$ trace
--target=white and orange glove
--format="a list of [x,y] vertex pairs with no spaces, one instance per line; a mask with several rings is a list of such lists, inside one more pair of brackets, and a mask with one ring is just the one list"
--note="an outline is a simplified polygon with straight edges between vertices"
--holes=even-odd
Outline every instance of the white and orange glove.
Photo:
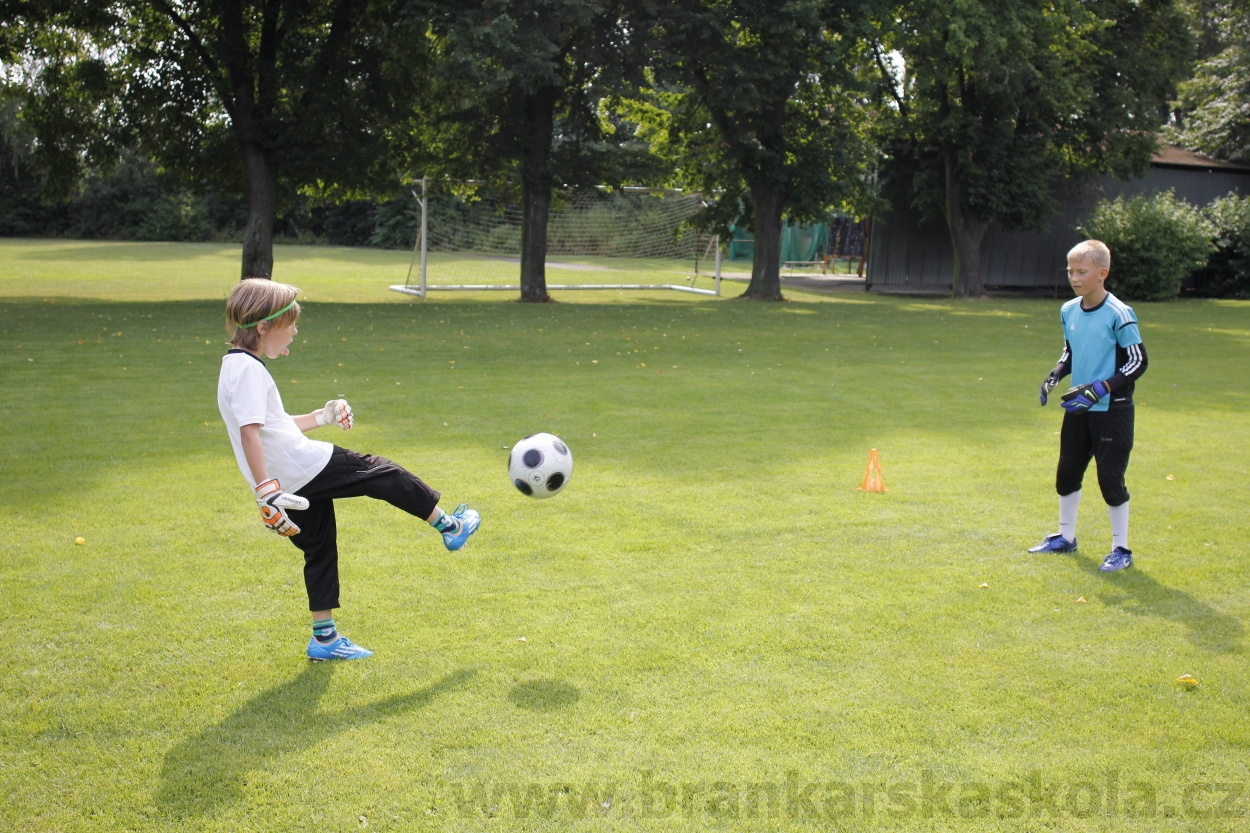
[[327,402],[324,408],[314,413],[318,426],[336,424],[343,430],[348,430],[354,426],[354,418],[352,410],[345,399],[335,399]]
[[269,479],[255,487],[256,499],[263,521],[268,528],[281,536],[290,537],[299,534],[300,528],[290,520],[285,510],[289,509],[302,510],[309,509],[310,503],[306,498],[283,492],[277,479]]

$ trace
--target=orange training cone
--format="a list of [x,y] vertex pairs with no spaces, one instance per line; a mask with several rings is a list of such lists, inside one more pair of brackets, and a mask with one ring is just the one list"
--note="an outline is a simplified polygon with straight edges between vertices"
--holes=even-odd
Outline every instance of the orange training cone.
[[871,492],[884,492],[886,489],[877,449],[871,449],[865,475],[860,490]]

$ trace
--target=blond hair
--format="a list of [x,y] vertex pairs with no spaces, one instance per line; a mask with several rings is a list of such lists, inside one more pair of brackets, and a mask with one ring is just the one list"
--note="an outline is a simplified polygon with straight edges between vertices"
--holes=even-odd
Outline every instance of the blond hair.
[[1088,262],[1099,268],[1111,269],[1111,253],[1109,247],[1101,241],[1094,239],[1088,239],[1079,243],[1070,250],[1067,256],[1068,261],[1076,260]]
[[[235,347],[253,351],[257,349],[262,335],[259,331],[261,322],[267,322],[270,327],[284,327],[296,321],[300,314],[300,307],[295,301],[299,291],[296,287],[263,278],[246,278],[236,285],[226,302],[227,327],[231,334],[229,343]],[[274,316],[289,306],[282,314]]]

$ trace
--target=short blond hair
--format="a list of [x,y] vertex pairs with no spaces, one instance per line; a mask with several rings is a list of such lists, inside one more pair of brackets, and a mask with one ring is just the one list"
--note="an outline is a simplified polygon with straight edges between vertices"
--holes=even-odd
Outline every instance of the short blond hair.
[[1094,239],[1088,239],[1079,243],[1070,250],[1067,256],[1068,261],[1076,260],[1088,262],[1099,268],[1111,269],[1111,253],[1109,247],[1101,241]]
[[[227,328],[231,335],[229,343],[235,347],[250,350],[257,349],[261,336],[257,324],[267,320],[271,327],[284,327],[296,321],[300,314],[300,306],[294,302],[300,290],[292,286],[263,278],[246,278],[236,285],[226,302]],[[274,318],[269,317],[289,306],[287,310]]]

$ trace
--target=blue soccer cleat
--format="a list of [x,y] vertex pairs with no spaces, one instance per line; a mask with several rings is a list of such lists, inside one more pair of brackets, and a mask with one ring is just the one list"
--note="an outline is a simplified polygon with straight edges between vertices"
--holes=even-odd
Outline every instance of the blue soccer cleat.
[[481,519],[480,513],[476,510],[468,508],[467,504],[460,504],[451,515],[459,522],[457,531],[449,531],[442,533],[444,544],[449,551],[455,551],[461,549],[465,544],[470,536],[476,532],[480,525]]
[[1099,567],[1099,571],[1104,572],[1114,572],[1129,568],[1133,565],[1132,551],[1127,548],[1116,546]]
[[315,637],[311,638],[307,650],[308,659],[315,662],[331,660],[345,660],[362,659],[372,656],[373,652],[355,644],[341,634],[338,638],[328,643],[321,643]]
[[1063,537],[1059,532],[1051,535],[1046,536],[1042,543],[1029,549],[1028,552],[1033,553],[1067,553],[1077,551],[1077,543],[1075,539],[1069,541]]

